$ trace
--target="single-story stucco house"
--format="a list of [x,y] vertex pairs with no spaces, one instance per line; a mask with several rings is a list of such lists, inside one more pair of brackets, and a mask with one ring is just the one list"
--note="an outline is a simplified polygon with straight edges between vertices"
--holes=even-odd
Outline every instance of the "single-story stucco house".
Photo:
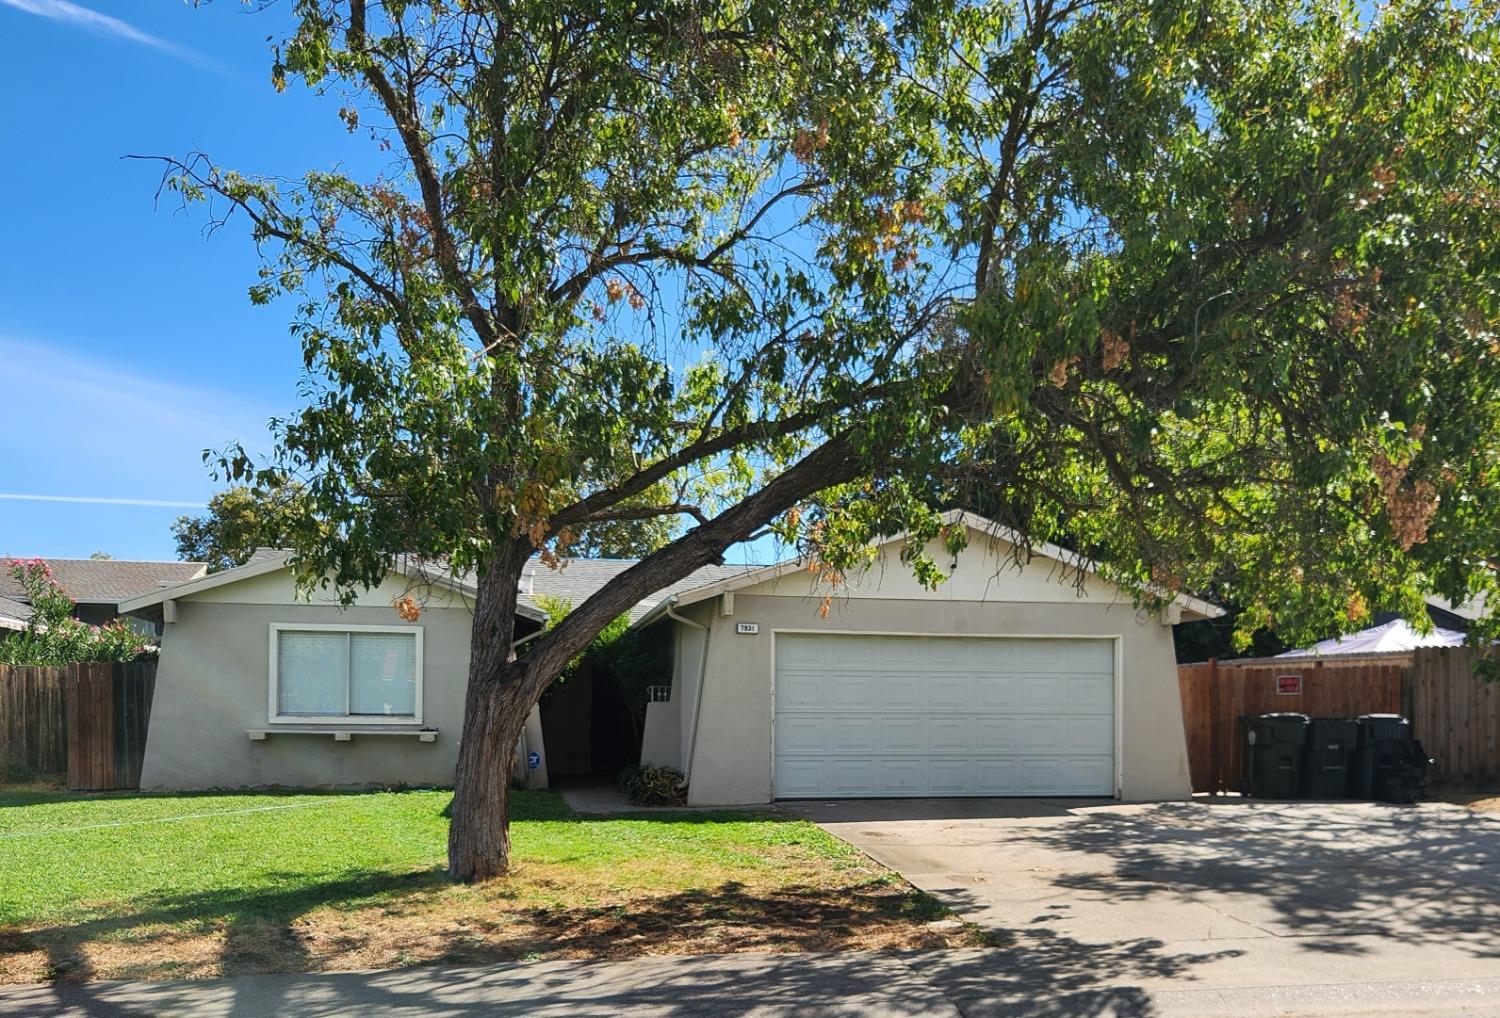
[[[970,527],[970,545],[958,556],[932,549],[950,577],[935,591],[922,588],[899,559],[899,537],[878,544],[872,566],[830,592],[801,564],[709,567],[636,607],[630,616],[661,663],[642,738],[642,762],[681,769],[694,804],[753,804],[781,798],[882,796],[1083,795],[1154,801],[1188,796],[1189,777],[1171,629],[1176,622],[1221,615],[1215,606],[1184,595],[1150,614],[1065,549],[1042,545],[1018,563],[1012,534],[979,517],[951,512],[949,521]],[[403,564],[349,608],[328,597],[299,600],[284,555],[275,554],[135,599],[121,609],[165,625],[142,787],[338,786],[452,783],[469,655],[471,582]],[[553,774],[589,769],[581,733],[600,720],[586,684],[571,680],[544,702],[542,731],[527,732],[539,757],[551,756]],[[630,562],[578,560],[557,571],[537,566],[521,581],[518,642],[543,624],[542,597],[578,604]],[[426,603],[416,621],[400,620],[391,605],[418,587]]]

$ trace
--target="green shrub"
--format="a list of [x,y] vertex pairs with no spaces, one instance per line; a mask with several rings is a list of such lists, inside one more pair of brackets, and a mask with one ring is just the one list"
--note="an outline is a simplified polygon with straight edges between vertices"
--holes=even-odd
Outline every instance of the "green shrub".
[[686,804],[686,787],[684,775],[673,768],[632,765],[624,769],[619,776],[619,786],[628,796],[632,804],[646,806],[680,806]]
[[0,642],[0,665],[51,666],[79,662],[130,662],[150,650],[146,637],[120,618],[95,627],[71,616],[76,604],[57,582],[45,560],[39,559],[6,559],[2,563],[24,591],[33,612],[24,631]]

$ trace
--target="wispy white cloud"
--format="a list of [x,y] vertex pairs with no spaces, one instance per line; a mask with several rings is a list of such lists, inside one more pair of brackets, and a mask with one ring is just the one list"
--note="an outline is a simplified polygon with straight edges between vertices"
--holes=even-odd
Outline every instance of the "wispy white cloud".
[[142,30],[127,22],[66,0],[0,0],[0,6],[8,7],[51,20],[147,46],[199,64],[210,65],[209,61],[197,52]]
[[118,504],[143,504],[149,501],[203,498],[216,484],[202,462],[203,449],[222,449],[239,440],[253,453],[264,454],[272,445],[266,422],[291,407],[271,407],[224,384],[192,380],[188,364],[173,369],[171,359],[157,356],[113,360],[63,344],[20,339],[0,333],[0,492],[84,495],[132,500]]
[[127,506],[179,508],[205,508],[207,503],[199,502],[93,496],[53,495],[14,493],[0,493],[0,500]]

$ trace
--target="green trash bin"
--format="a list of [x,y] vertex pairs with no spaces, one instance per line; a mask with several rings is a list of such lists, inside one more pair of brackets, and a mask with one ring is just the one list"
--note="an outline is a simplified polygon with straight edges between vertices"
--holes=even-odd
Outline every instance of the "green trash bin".
[[1301,789],[1303,798],[1318,799],[1343,799],[1351,796],[1351,774],[1360,732],[1360,724],[1352,719],[1334,718],[1314,718],[1307,727],[1307,741],[1304,752]]
[[1260,798],[1295,799],[1299,795],[1306,737],[1310,719],[1308,715],[1297,713],[1270,713],[1241,717],[1242,741],[1244,752],[1244,777],[1242,788],[1244,795]]
[[1353,795],[1360,798],[1399,803],[1416,802],[1425,792],[1425,775],[1430,762],[1420,743],[1414,739],[1411,722],[1403,716],[1391,714],[1369,714],[1358,717],[1359,736],[1352,768]]

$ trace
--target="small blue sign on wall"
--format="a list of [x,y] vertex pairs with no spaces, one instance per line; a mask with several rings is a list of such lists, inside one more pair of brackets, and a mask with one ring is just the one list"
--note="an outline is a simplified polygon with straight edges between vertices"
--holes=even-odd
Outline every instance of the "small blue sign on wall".
[[533,770],[539,767],[541,760],[540,754],[534,750],[528,753],[528,768]]

